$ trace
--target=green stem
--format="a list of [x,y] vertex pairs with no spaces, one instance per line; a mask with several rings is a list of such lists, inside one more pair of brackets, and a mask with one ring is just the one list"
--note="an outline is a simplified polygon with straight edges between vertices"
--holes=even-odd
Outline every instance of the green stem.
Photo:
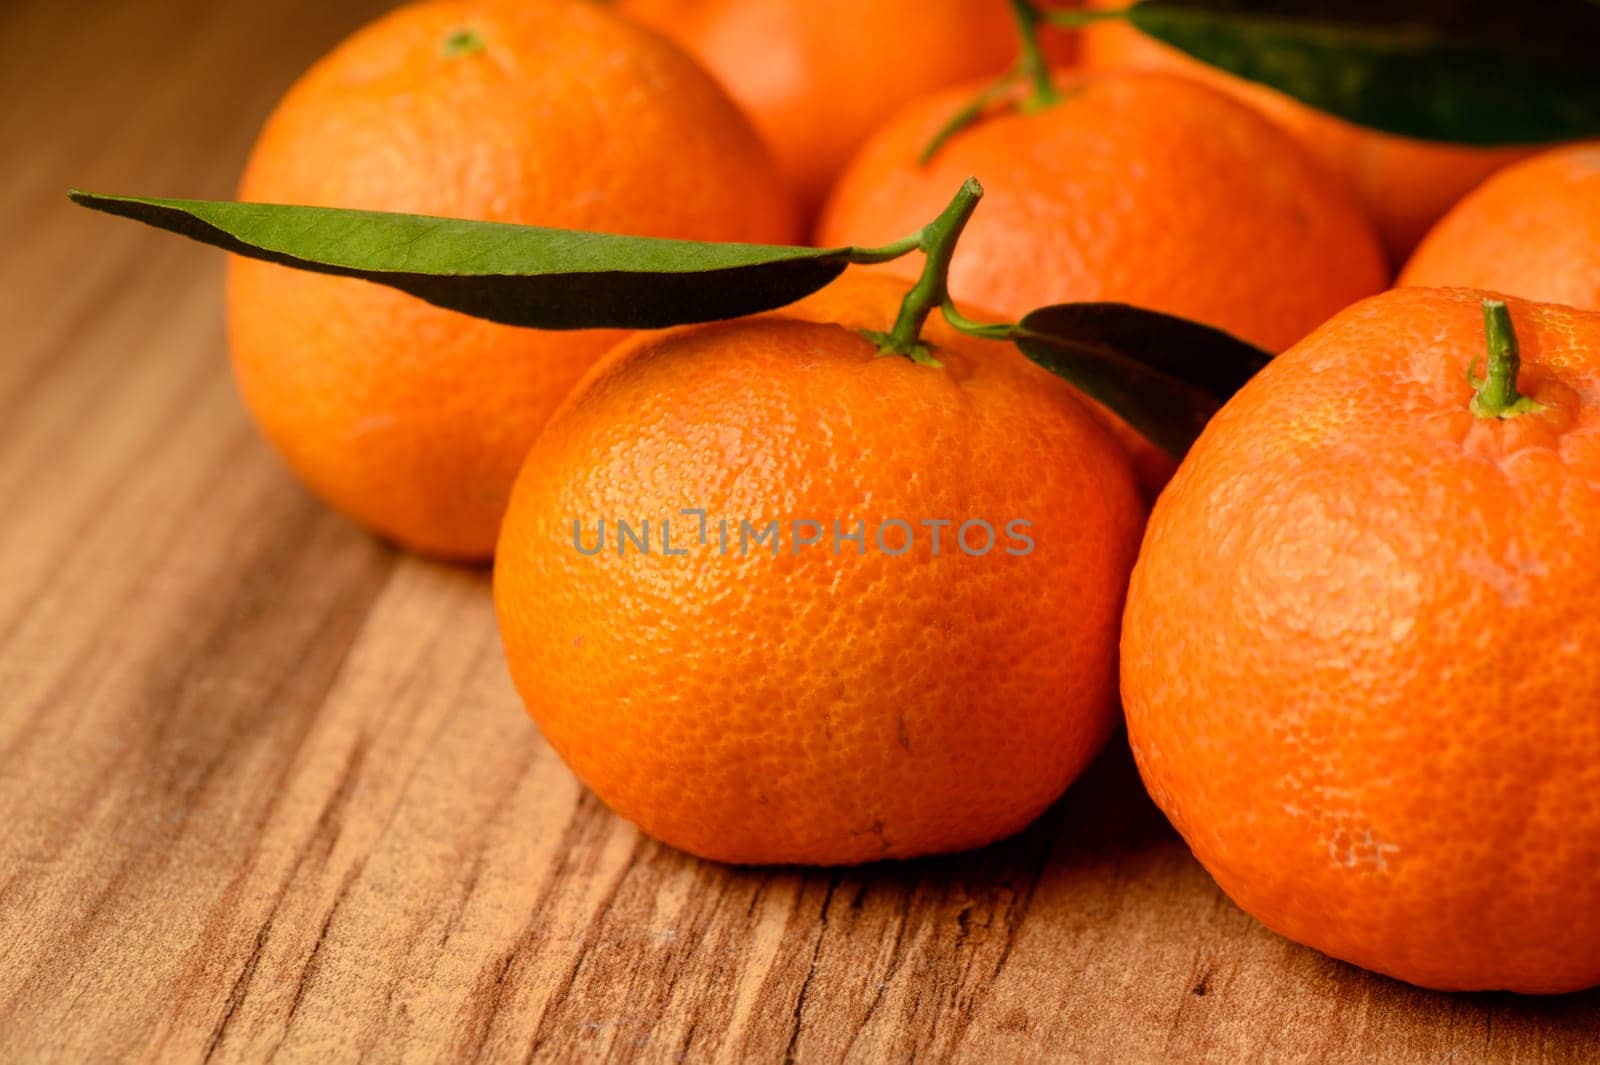
[[[1056,22],[1055,14],[1081,14],[1077,12],[1044,12],[1031,0],[1011,0],[1018,28],[1019,59],[1013,68],[983,89],[949,119],[927,143],[919,154],[918,164],[926,166],[949,139],[975,122],[993,105],[1007,95],[1018,78],[1027,78],[1030,86],[1028,93],[1015,106],[1024,113],[1037,112],[1060,102],[1061,94],[1052,81],[1049,66],[1039,44],[1038,29],[1042,22]],[[1122,12],[1085,12],[1085,22],[1121,16]]]
[[962,333],[983,339],[1004,341],[1014,339],[1021,332],[1015,323],[1006,322],[998,323],[982,323],[967,318],[959,312],[952,300],[947,297],[941,305],[943,316],[951,327]]
[[1477,390],[1471,402],[1471,411],[1480,418],[1511,418],[1543,409],[1543,405],[1518,391],[1518,378],[1520,371],[1520,350],[1508,309],[1503,301],[1485,299],[1483,308],[1488,357],[1486,377],[1478,381],[1469,368],[1468,379]]
[[938,365],[919,335],[931,311],[948,302],[947,280],[950,263],[961,233],[983,194],[983,188],[975,178],[968,178],[949,204],[936,219],[925,226],[919,235],[918,244],[926,258],[921,274],[902,302],[896,321],[889,332],[865,331],[867,336],[876,343],[883,354],[894,353],[908,357],[919,363]]
[[1059,95],[1051,79],[1050,71],[1038,42],[1038,27],[1042,17],[1040,10],[1032,0],[1010,0],[1018,23],[1021,70],[1031,83],[1031,92],[1019,105],[1025,113],[1041,110],[1058,102]]
[[928,142],[919,154],[917,163],[925,167],[951,137],[973,123],[993,104],[1006,94],[1023,71],[1014,68],[983,89],[951,117]]
[[919,231],[899,240],[877,248],[854,248],[849,251],[848,262],[858,265],[872,265],[897,259],[921,247],[922,231]]

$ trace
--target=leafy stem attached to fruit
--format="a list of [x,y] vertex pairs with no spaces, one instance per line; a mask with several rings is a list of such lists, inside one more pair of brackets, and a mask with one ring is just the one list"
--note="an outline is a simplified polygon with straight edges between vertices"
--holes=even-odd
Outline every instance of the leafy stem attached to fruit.
[[1507,306],[1503,301],[1486,299],[1483,303],[1485,330],[1488,352],[1486,375],[1481,380],[1469,366],[1468,381],[1476,391],[1471,403],[1471,411],[1479,417],[1505,419],[1542,410],[1543,405],[1518,391],[1518,378],[1520,371],[1520,349]]
[[950,299],[947,286],[949,266],[961,233],[983,194],[982,186],[976,179],[969,177],[939,216],[924,227],[916,237],[916,245],[926,256],[922,272],[902,303],[897,319],[889,332],[866,331],[866,335],[879,346],[880,352],[900,354],[926,365],[939,366],[920,336],[923,325],[934,308],[946,305]]
[[986,340],[1012,342],[1026,357],[1087,393],[1173,455],[1181,455],[1217,406],[1269,360],[1268,354],[1219,330],[1169,315],[1116,303],[1070,303],[1036,309],[1014,323],[980,323],[959,314],[947,291],[947,274],[957,240],[983,192],[970,179],[939,217],[910,236],[880,247],[804,247],[672,240],[426,216],[291,205],[110,196],[73,190],[68,195],[82,206],[179,234],[248,257],[294,268],[383,284],[435,305],[502,324],[543,329],[650,329],[733,318],[783,307],[824,288],[850,265],[881,263],[922,249],[928,260],[889,332],[870,334],[883,350],[928,363],[933,359],[918,333],[935,306],[955,330]]
[[969,177],[940,215],[912,237],[878,249],[857,249],[850,258],[853,263],[879,262],[916,247],[926,255],[923,271],[903,301],[896,321],[889,332],[862,330],[865,335],[879,345],[882,354],[900,354],[926,365],[939,366],[920,336],[922,328],[934,308],[938,307],[948,324],[959,332],[984,340],[1015,341],[1035,334],[1016,322],[983,323],[961,315],[948,290],[948,273],[953,254],[967,222],[984,194],[979,180]]

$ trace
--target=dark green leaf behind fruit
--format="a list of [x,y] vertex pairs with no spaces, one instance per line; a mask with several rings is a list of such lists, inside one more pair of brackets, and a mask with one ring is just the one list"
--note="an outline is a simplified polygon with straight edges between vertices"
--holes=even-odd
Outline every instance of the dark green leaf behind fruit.
[[1271,359],[1270,354],[1217,329],[1174,316],[1119,303],[1078,303],[1049,306],[1030,313],[1019,322],[1013,340],[1026,356],[1098,400],[1159,447],[1175,457],[1183,456],[1213,413]]
[[1317,108],[1371,128],[1422,139],[1480,145],[1544,143],[1600,135],[1600,4],[1590,0],[1538,0],[1519,4],[1496,0],[1339,0],[1320,4],[1301,0],[1145,0],[1130,9],[1128,20],[1142,32],[1225,71],[1271,86]]

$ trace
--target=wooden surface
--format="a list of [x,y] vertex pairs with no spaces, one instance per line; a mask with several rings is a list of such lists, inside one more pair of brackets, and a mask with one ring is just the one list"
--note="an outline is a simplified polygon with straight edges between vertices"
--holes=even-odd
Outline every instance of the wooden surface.
[[307,498],[251,430],[228,381],[219,307],[219,254],[67,206],[64,187],[225,197],[261,117],[294,74],[377,5],[321,2],[72,4],[11,0],[0,8],[0,225],[8,250],[0,259],[0,1056],[2,1062],[341,1060],[938,1060],[1515,1062],[1600,1060],[1600,996],[1540,1000],[1431,994],[1366,974],[1274,937],[1223,899],[1143,795],[1121,741],[1059,805],[1023,836],[963,857],[836,872],[740,870],[703,864],[644,839],[577,785],[523,716],[502,666],[485,576],[399,556]]

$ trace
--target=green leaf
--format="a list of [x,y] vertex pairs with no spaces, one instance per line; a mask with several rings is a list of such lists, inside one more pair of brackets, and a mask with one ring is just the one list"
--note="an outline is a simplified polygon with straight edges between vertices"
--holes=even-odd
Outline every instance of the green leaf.
[[729,318],[785,306],[827,285],[852,261],[871,261],[876,253],[849,250],[667,240],[412,215],[296,206],[105,196],[72,190],[68,196],[82,206],[146,223],[248,257],[307,270],[383,283],[436,305],[505,324],[545,329],[652,328]]
[[1061,377],[1102,403],[1152,442],[1177,458],[1183,456],[1213,413],[1271,359],[1270,354],[1220,330],[1174,316],[1118,303],[1079,303],[1048,306],[1030,313],[1019,322],[1013,341],[1028,358]]
[[1511,4],[1503,0],[1338,0],[1144,0],[1130,8],[1127,19],[1142,32],[1225,71],[1273,87],[1308,104],[1364,126],[1421,139],[1479,145],[1544,143],[1600,135],[1600,5],[1593,0],[1541,0]]

